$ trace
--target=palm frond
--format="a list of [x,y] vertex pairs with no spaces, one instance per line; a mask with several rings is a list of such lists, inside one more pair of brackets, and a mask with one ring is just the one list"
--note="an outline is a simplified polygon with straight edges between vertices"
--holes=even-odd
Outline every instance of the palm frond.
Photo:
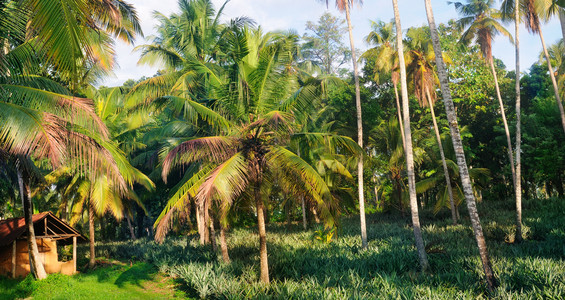
[[167,175],[173,167],[184,164],[201,160],[219,162],[229,157],[231,157],[236,153],[234,148],[232,139],[228,137],[218,136],[213,137],[193,138],[179,145],[169,152],[163,162],[163,167],[162,176],[164,181],[166,181]]

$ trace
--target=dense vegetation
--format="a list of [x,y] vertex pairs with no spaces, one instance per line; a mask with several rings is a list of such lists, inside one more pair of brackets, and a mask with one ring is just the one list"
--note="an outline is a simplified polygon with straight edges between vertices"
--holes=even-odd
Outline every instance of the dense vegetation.
[[[321,225],[304,232],[296,221],[289,229],[285,224],[270,224],[268,243],[272,251],[269,259],[274,281],[268,286],[258,283],[258,271],[257,234],[250,228],[243,227],[233,231],[228,238],[232,263],[224,264],[220,255],[214,254],[210,246],[200,245],[196,236],[168,238],[163,246],[148,239],[103,243],[97,246],[99,262],[108,262],[108,257],[126,262],[126,266],[104,267],[71,277],[57,276],[30,286],[30,278],[20,282],[0,281],[0,289],[8,298],[32,296],[41,300],[45,292],[52,298],[71,296],[75,299],[107,298],[126,299],[131,296],[122,293],[131,291],[135,285],[171,298],[163,287],[174,287],[178,297],[226,299],[270,297],[278,299],[329,298],[336,299],[351,298],[372,299],[377,298],[412,299],[416,298],[453,299],[474,299],[487,296],[484,281],[478,280],[482,271],[475,255],[473,236],[467,220],[461,225],[451,226],[448,213],[443,213],[440,220],[429,211],[421,215],[431,264],[430,272],[420,273],[417,266],[418,258],[414,251],[409,219],[398,214],[371,214],[368,218],[368,250],[360,249],[357,217],[346,217],[335,241],[327,243],[320,239]],[[524,223],[527,234],[526,242],[518,244],[509,243],[513,237],[513,229],[510,221],[513,217],[513,206],[501,201],[481,204],[482,218],[495,270],[499,273],[500,286],[492,296],[502,299],[515,298],[520,299],[542,297],[556,300],[563,297],[565,277],[563,255],[564,219],[560,217],[565,205],[563,200],[550,199],[539,201],[526,201],[525,206]],[[157,271],[174,279],[174,283],[155,278]],[[146,280],[162,284],[160,289],[147,285]],[[130,261],[141,261],[145,263],[130,266]],[[86,266],[86,260],[82,260],[80,266]],[[85,245],[80,251],[88,251]],[[149,294],[156,298],[159,294]]]
[[[94,87],[114,66],[114,38],[131,43],[142,33],[134,6],[122,1],[4,1],[0,2],[0,39],[4,48],[0,60],[0,218],[25,215],[29,227],[32,212],[50,210],[89,235],[89,268],[95,270],[100,254],[129,263],[139,262],[140,273],[165,275],[175,277],[188,297],[251,298],[267,295],[280,298],[373,297],[409,298],[498,296],[503,297],[563,297],[564,191],[565,118],[561,101],[565,76],[564,41],[549,46],[543,58],[523,73],[512,71],[492,55],[493,37],[499,34],[514,38],[504,25],[513,25],[521,14],[531,32],[541,36],[541,21],[563,13],[557,1],[503,1],[500,11],[493,0],[473,0],[453,3],[461,18],[444,24],[402,29],[399,22],[374,21],[366,39],[371,48],[363,53],[344,45],[343,33],[351,32],[349,5],[357,1],[335,1],[345,20],[327,13],[307,23],[304,37],[294,32],[265,32],[252,20],[242,16],[222,23],[222,6],[217,11],[209,0],[180,0],[178,11],[168,16],[155,12],[157,34],[135,49],[141,54],[140,62],[162,69],[150,78],[129,79],[120,87]],[[48,285],[77,284],[82,280],[56,276],[30,285],[2,279],[2,287],[14,297],[38,296]],[[29,249],[34,276],[40,280],[46,277],[35,246]],[[92,280],[98,270],[86,272],[84,281]],[[122,265],[113,276],[121,278]],[[353,59],[353,70],[345,64]]]

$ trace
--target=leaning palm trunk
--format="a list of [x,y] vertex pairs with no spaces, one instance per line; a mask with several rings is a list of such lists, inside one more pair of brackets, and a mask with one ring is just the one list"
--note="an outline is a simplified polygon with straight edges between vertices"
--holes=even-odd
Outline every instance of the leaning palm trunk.
[[565,9],[561,8],[559,8],[559,16],[562,33],[563,39],[565,42]]
[[264,210],[264,206],[261,195],[259,183],[255,188],[255,196],[257,212],[258,223],[258,227],[260,246],[260,278],[263,283],[269,283],[270,281],[269,277],[268,264],[266,237],[265,219]]
[[464,194],[471,221],[486,279],[489,291],[493,291],[497,285],[496,279],[488,256],[488,252],[479,217],[467,166],[460,133],[450,89],[446,70],[443,58],[438,34],[434,18],[430,0],[424,0],[436,61],[441,90],[448,120],[454,149],[455,152]]
[[[520,86],[520,72],[519,49],[519,2],[515,0],[515,51],[516,65],[515,69],[516,77],[515,81],[516,103],[516,155],[515,153],[516,165],[515,197],[516,203],[516,227],[515,242],[522,242],[522,201],[521,178],[521,109]],[[560,17],[563,35],[565,39],[565,24],[562,22],[565,20],[562,9],[560,9]]]
[[96,262],[95,261],[95,236],[94,215],[94,208],[93,208],[91,203],[89,203],[88,206],[89,212],[88,210],[89,216],[89,244],[90,254],[89,267],[94,267]]
[[507,150],[509,158],[511,171],[512,175],[513,185],[514,189],[516,189],[516,174],[515,170],[513,154],[511,138],[509,129],[505,113],[504,105],[502,100],[497,77],[496,70],[494,65],[494,61],[492,57],[487,58],[487,59],[491,69],[493,75],[495,86],[497,96],[499,103],[500,108],[507,141],[507,145],[508,149]]
[[[357,123],[358,135],[358,144],[361,149],[363,149],[363,141],[362,118],[362,113],[360,95],[360,91],[358,73],[358,69],[351,24],[349,6],[349,2],[345,6],[345,10],[349,33],[350,44],[352,55],[352,60],[354,68],[354,74],[356,98]],[[362,244],[362,248],[367,248],[367,238],[364,201],[363,175],[364,171],[363,164],[363,153],[361,152],[358,163],[358,188],[359,200],[360,220]]]
[[439,148],[441,160],[442,160],[442,165],[446,182],[452,217],[452,221],[453,225],[457,225],[457,216],[456,207],[454,202],[453,193],[449,172],[446,161],[442,143],[440,134],[436,119],[435,113],[429,90],[426,86],[426,94],[430,108],[435,133]]
[[404,127],[405,152],[406,158],[409,192],[411,215],[413,226],[413,230],[415,238],[415,242],[418,253],[422,272],[426,270],[429,265],[423,240],[419,217],[416,189],[415,178],[413,154],[413,147],[411,137],[411,133],[409,113],[409,102],[406,79],[406,70],[403,51],[402,32],[400,20],[397,0],[393,0],[394,16],[396,25],[397,39],[397,45],[399,61],[403,115]]
[[47,276],[45,269],[39,255],[32,218],[33,214],[33,209],[31,200],[29,196],[29,187],[26,183],[21,168],[23,166],[17,166],[17,173],[20,196],[21,196],[24,212],[25,223],[27,230],[27,237],[28,251],[30,266],[30,270],[37,280],[45,279]]
[[230,262],[226,238],[226,228],[223,224],[222,226],[222,222],[220,220],[220,245],[223,261],[224,263],[229,264]]
[[565,133],[565,114],[563,106],[559,92],[558,86],[554,73],[550,60],[549,56],[543,35],[542,31],[540,26],[538,34],[539,32],[539,34],[543,49],[545,57],[547,62],[549,73],[553,86],[554,92],[559,109],[563,128],[563,129]]

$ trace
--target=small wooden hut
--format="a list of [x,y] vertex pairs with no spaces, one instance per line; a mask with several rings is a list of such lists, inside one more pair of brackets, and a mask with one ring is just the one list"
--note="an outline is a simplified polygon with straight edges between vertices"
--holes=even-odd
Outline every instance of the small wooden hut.
[[[32,218],[41,262],[42,260],[46,273],[59,273],[70,275],[76,273],[76,249],[77,241],[86,241],[86,238],[76,230],[50,212],[44,212],[39,214],[34,214]],[[27,229],[25,225],[25,219],[22,217],[3,220],[0,220],[0,275],[16,277],[25,276],[30,272],[27,238]],[[57,242],[64,245],[73,244],[73,258],[71,261],[63,262],[58,261],[57,246]]]

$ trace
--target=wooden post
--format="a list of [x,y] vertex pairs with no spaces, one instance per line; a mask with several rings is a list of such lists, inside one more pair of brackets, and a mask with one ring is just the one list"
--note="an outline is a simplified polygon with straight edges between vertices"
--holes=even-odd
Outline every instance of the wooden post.
[[77,238],[75,235],[73,238],[73,273],[76,273],[77,267],[76,269],[77,261],[77,257],[76,253],[77,249]]
[[15,278],[16,276],[16,262],[17,244],[17,240],[14,240],[13,242],[12,259],[12,278]]

